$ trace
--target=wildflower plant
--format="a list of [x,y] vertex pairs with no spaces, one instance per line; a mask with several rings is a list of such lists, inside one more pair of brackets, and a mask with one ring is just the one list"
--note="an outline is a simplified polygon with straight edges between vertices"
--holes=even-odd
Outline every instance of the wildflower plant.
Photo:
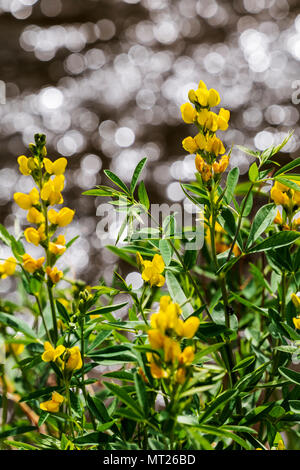
[[[290,135],[279,145],[260,152],[240,147],[252,160],[247,181],[239,182],[239,170],[236,166],[228,171],[231,149],[227,149],[220,138],[229,126],[230,111],[219,107],[221,99],[218,92],[200,81],[198,89],[188,92],[189,101],[181,106],[182,120],[195,128],[194,135],[185,137],[181,145],[187,152],[195,155],[195,178],[187,184],[181,184],[182,191],[195,207],[204,228],[203,247],[191,246],[191,239],[198,237],[199,226],[178,228],[175,214],[170,214],[153,228],[145,227],[137,231],[136,222],[155,219],[144,182],[139,180],[146,162],[143,157],[135,169],[129,186],[108,169],[105,174],[111,185],[102,185],[85,192],[84,196],[109,198],[111,206],[124,217],[114,246],[106,246],[124,262],[141,273],[142,288],[126,284],[121,269],[116,269],[110,287],[101,278],[98,285],[88,286],[80,280],[70,279],[67,272],[56,265],[75,239],[68,240],[66,229],[74,217],[74,209],[63,206],[64,175],[67,164],[66,158],[51,159],[47,155],[45,136],[38,134],[30,147],[31,157],[18,157],[19,171],[32,180],[34,186],[29,193],[14,193],[15,203],[26,212],[28,224],[21,233],[11,234],[1,225],[0,232],[1,241],[11,248],[11,255],[0,263],[0,277],[15,276],[21,304],[14,304],[4,299],[0,300],[0,333],[6,345],[0,380],[2,413],[1,444],[4,448],[37,449],[168,450],[236,450],[278,450],[299,448],[299,406],[300,374],[294,366],[300,356],[299,236],[300,177],[296,172],[300,165],[300,157],[282,166],[273,159],[288,141]],[[32,244],[40,248],[40,255],[37,259],[30,253]],[[99,367],[114,366],[114,371],[97,372]],[[126,316],[120,320],[120,309],[126,310]]]

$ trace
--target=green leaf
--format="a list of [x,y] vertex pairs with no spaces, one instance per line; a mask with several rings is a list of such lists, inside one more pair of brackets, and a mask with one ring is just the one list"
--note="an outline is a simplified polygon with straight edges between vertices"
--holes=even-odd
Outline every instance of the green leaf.
[[262,242],[254,246],[254,247],[247,251],[249,253],[255,253],[269,250],[278,248],[283,246],[287,246],[293,243],[300,237],[300,233],[295,232],[291,231],[286,231],[277,233],[266,239]]
[[96,339],[92,342],[88,348],[87,352],[89,353],[95,349],[110,336],[113,330],[102,330],[101,332],[97,334]]
[[293,413],[300,414],[300,400],[290,400],[289,403],[290,408]]
[[92,397],[88,394],[87,399],[88,406],[90,411],[96,419],[102,423],[110,422],[111,419],[103,402],[103,401],[96,397]]
[[131,398],[123,388],[112,383],[106,382],[104,382],[105,387],[115,396],[123,403],[127,405],[131,410],[133,415],[132,417],[134,420],[134,416],[143,417],[144,417],[144,413],[143,411],[137,403],[136,401]]
[[140,182],[138,189],[138,195],[139,201],[142,205],[146,207],[147,211],[149,209],[150,205],[149,199],[145,185],[143,181]]
[[236,167],[232,169],[231,169],[229,173],[228,174],[226,184],[226,189],[224,195],[224,199],[227,204],[230,204],[231,201],[239,178],[239,169],[240,168]]
[[161,253],[163,259],[166,266],[169,266],[170,263],[172,258],[172,249],[168,241],[164,239],[160,239],[159,242],[159,249]]
[[234,399],[238,392],[236,391],[231,390],[227,390],[215,398],[206,408],[204,412],[200,417],[200,418],[199,422],[202,423],[206,422],[211,416],[215,414],[217,410],[230,400]]
[[2,240],[7,246],[11,246],[12,238],[12,237],[7,230],[1,223],[0,226],[0,240]]
[[236,147],[243,152],[249,155],[257,158],[258,156],[258,152],[255,151],[243,146],[239,145],[236,146]]
[[97,308],[93,310],[88,311],[87,314],[90,315],[103,315],[118,310],[127,305],[127,302],[123,302],[125,303],[115,304],[109,305]]
[[298,385],[300,385],[300,373],[289,369],[285,367],[281,367],[280,366],[279,371],[281,374],[283,376],[289,380],[289,381]]
[[130,265],[136,268],[137,265],[135,260],[130,256],[122,249],[112,245],[108,245],[105,247],[111,251],[111,252],[115,254],[121,259],[126,262]]
[[4,324],[12,328],[17,332],[21,332],[26,336],[32,339],[36,339],[37,337],[33,330],[31,329],[25,321],[15,316],[0,312],[0,324],[1,322]]
[[247,368],[250,365],[256,360],[255,356],[251,356],[242,360],[238,363],[237,363],[233,369],[233,371],[235,371]]
[[146,389],[145,384],[140,374],[136,373],[134,375],[134,380],[135,388],[139,404],[145,415],[146,417],[149,413],[149,409]]
[[134,171],[130,186],[130,191],[133,196],[133,194],[137,184],[138,179],[146,163],[147,159],[148,158],[143,158],[137,165]]
[[256,182],[259,176],[259,172],[258,167],[255,161],[250,167],[249,172],[249,178],[251,182]]
[[267,204],[259,209],[257,212],[252,224],[246,246],[246,249],[253,244],[258,237],[266,230],[273,221],[276,215],[277,209],[275,204]]
[[6,431],[0,432],[0,439],[5,438],[9,436],[24,434],[31,431],[37,430],[38,429],[34,426],[17,426],[19,427],[14,427]]
[[86,355],[91,358],[95,361],[101,362],[101,365],[109,365],[125,363],[129,362],[136,362],[137,358],[131,350],[131,347],[128,345],[113,345],[94,352],[90,352]]
[[295,191],[300,191],[300,185],[291,180],[289,176],[285,176],[287,177],[276,177],[275,180],[284,185],[294,190]]
[[123,182],[116,174],[109,170],[104,170],[105,175],[115,184],[120,188],[127,194],[130,195],[129,191],[127,187]]
[[175,302],[182,306],[182,310],[184,318],[188,317],[192,312],[192,308],[190,304],[191,303],[187,303],[187,299],[178,281],[172,272],[168,271],[167,270],[166,276],[166,280],[169,292],[174,302]]

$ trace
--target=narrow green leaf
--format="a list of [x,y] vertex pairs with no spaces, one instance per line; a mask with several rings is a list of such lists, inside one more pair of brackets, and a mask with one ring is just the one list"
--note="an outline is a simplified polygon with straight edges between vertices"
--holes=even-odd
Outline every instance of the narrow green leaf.
[[275,204],[267,204],[259,209],[257,212],[252,224],[246,246],[246,249],[253,244],[258,237],[266,230],[273,221],[276,215],[277,209]]
[[137,165],[134,171],[130,186],[130,191],[133,196],[133,194],[137,184],[138,179],[146,163],[147,159],[148,158],[143,158]]

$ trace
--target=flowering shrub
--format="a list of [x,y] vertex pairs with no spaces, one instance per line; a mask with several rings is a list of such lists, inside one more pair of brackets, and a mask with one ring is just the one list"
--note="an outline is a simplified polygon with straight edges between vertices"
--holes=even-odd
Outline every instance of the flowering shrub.
[[[32,156],[18,158],[20,172],[33,180],[34,187],[28,194],[17,192],[14,196],[15,203],[27,213],[28,226],[21,234],[12,235],[1,225],[0,234],[1,241],[11,248],[12,256],[0,263],[0,277],[16,276],[21,302],[19,306],[1,298],[0,311],[0,334],[5,348],[0,377],[2,417],[1,447],[15,449],[171,449],[244,449],[248,450],[296,448],[299,436],[300,376],[296,366],[300,354],[299,237],[300,176],[291,172],[300,166],[300,157],[279,168],[273,158],[287,142],[260,152],[241,147],[254,161],[249,170],[249,181],[239,183],[239,168],[233,168],[225,175],[231,156],[216,133],[228,129],[230,112],[222,108],[216,113],[210,109],[220,104],[220,94],[200,81],[198,89],[189,91],[189,102],[181,105],[182,119],[197,128],[196,136],[187,136],[182,143],[184,149],[195,156],[195,180],[180,187],[196,208],[199,225],[178,228],[175,214],[170,214],[155,227],[137,230],[137,221],[154,219],[144,182],[137,184],[147,159],[142,159],[136,167],[129,188],[115,173],[105,170],[112,186],[100,186],[83,193],[87,196],[105,197],[124,218],[116,241],[123,239],[122,244],[107,247],[140,273],[143,285],[140,289],[127,284],[117,271],[110,287],[102,283],[92,287],[79,280],[70,279],[65,271],[58,269],[57,262],[76,239],[67,240],[61,231],[73,220],[74,210],[63,206],[64,173],[68,162],[64,157],[53,161],[47,156],[45,135],[38,135],[29,147]],[[30,253],[32,244],[41,249],[41,256],[36,259]],[[113,370],[96,375],[98,366],[115,366]],[[120,319],[118,312],[122,308],[127,310],[126,319]],[[192,241],[203,234],[201,247]],[[118,304],[119,294],[128,299]],[[254,196],[260,204],[260,208],[253,204]]]

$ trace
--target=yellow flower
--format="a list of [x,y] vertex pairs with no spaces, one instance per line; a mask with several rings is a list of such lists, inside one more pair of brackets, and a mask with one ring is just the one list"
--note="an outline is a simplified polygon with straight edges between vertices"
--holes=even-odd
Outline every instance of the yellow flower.
[[153,378],[157,379],[166,378],[168,377],[168,373],[161,367],[154,362],[151,362],[150,367],[150,371]]
[[28,159],[26,156],[22,155],[20,156],[19,156],[17,160],[19,165],[19,170],[22,174],[26,176],[30,174],[31,172],[31,171],[28,166]]
[[210,153],[212,153],[217,156],[220,154],[222,154],[226,151],[225,150],[224,146],[221,140],[215,136],[214,136],[210,138],[209,138],[206,146],[206,150]]
[[53,179],[49,179],[49,181],[45,183],[41,191],[41,197],[43,201],[48,201],[51,205],[60,204],[63,202],[63,198],[61,194],[62,189],[63,191],[64,183],[64,176],[62,175],[58,175]]
[[163,348],[164,344],[165,336],[157,329],[153,329],[148,331],[148,337],[150,344],[153,349],[159,349]]
[[208,93],[208,103],[209,107],[213,107],[218,105],[219,104],[221,100],[220,101],[220,96],[218,92],[214,89],[210,89]]
[[34,207],[31,207],[28,212],[27,217],[27,219],[29,223],[40,224],[44,222],[44,218],[43,214]]
[[58,283],[63,276],[63,272],[62,271],[57,269],[57,267],[52,268],[49,266],[46,268],[46,272],[48,276],[51,280],[53,284],[54,284]]
[[44,402],[40,404],[40,408],[45,411],[50,412],[58,412],[61,404],[64,400],[64,397],[57,392],[53,392],[52,395],[52,399],[48,401]]
[[54,348],[50,343],[51,342],[46,341],[44,344],[44,352],[42,355],[42,360],[45,362],[53,362],[58,358],[64,353],[66,348],[62,345],[57,346],[59,347]]
[[194,354],[194,350],[192,346],[187,346],[180,355],[179,360],[180,363],[185,365],[192,364],[193,361],[195,356]]
[[19,192],[15,193],[14,195],[14,199],[17,204],[21,208],[25,210],[29,210],[34,205],[38,204],[39,200],[39,194],[38,189],[34,188],[28,193],[30,194],[26,194]]
[[193,338],[199,327],[200,323],[199,317],[191,316],[184,322],[183,327],[182,335],[181,336],[188,338]]
[[205,107],[208,105],[209,97],[209,92],[207,89],[203,88],[198,88],[195,93],[197,98],[197,100],[200,105],[200,106]]
[[26,271],[30,273],[34,273],[35,271],[40,269],[45,260],[45,257],[42,257],[38,259],[37,260],[33,258],[28,254],[24,254],[22,257],[23,261],[23,267]]
[[197,113],[194,107],[189,103],[184,103],[180,108],[182,114],[182,118],[184,122],[190,124],[194,122],[197,116]]
[[64,207],[58,212],[53,209],[48,210],[48,216],[49,220],[52,224],[57,225],[61,227],[63,227],[71,223],[73,219],[75,212],[75,211],[67,207]]
[[198,133],[194,138],[194,140],[196,143],[199,149],[204,150],[206,149],[207,144],[207,140],[205,136],[202,133]]
[[176,341],[172,339],[169,337],[165,337],[164,342],[163,349],[164,347],[164,360],[167,362],[176,362],[179,358],[181,353],[180,344]]
[[274,185],[271,190],[271,197],[275,203],[275,204],[279,205],[288,206],[290,201],[290,200],[287,194],[284,192],[276,188],[276,186]]
[[142,276],[143,280],[150,283],[151,287],[155,285],[159,287],[163,286],[165,282],[165,278],[164,278],[161,273],[165,270],[165,265],[163,259],[161,255],[155,254],[151,262],[147,260],[143,261],[143,267]]
[[274,220],[274,223],[281,225],[283,224],[283,220],[281,215],[278,209],[276,216]]
[[8,343],[6,349],[8,350],[6,351],[11,351],[17,356],[21,354],[24,350],[25,347],[24,344],[20,343]]
[[49,251],[54,254],[57,255],[61,255],[65,252],[66,248],[65,245],[66,241],[64,236],[63,235],[59,235],[56,240],[55,242],[50,242],[49,245]]
[[56,175],[62,175],[65,171],[67,164],[67,159],[65,158],[60,158],[53,162],[49,159],[48,158],[44,158],[43,163],[44,161],[45,168],[47,172],[51,175],[53,174]]
[[300,329],[300,318],[296,317],[293,317],[293,322],[296,329]]
[[228,166],[229,162],[229,158],[227,155],[223,155],[219,162],[214,162],[212,166],[213,170],[215,174],[223,173],[226,169]]
[[291,299],[293,303],[297,309],[300,309],[300,298],[297,294],[293,293],[291,295]]
[[36,230],[35,228],[31,227],[27,228],[24,232],[24,235],[27,242],[30,243],[35,244],[33,245],[38,246],[41,241],[45,240],[45,231],[44,233],[45,228],[44,225],[42,225]]
[[218,128],[218,116],[214,113],[205,109],[204,108],[197,116],[197,120],[199,124],[200,125],[209,130],[213,132],[216,132]]
[[70,371],[77,370],[81,368],[83,364],[82,361],[80,350],[78,346],[74,346],[66,351],[67,357],[67,359],[65,363],[65,368]]
[[184,149],[188,152],[192,154],[196,152],[198,150],[198,146],[194,138],[190,136],[189,136],[182,141],[182,145]]
[[4,279],[9,276],[11,276],[15,273],[16,265],[16,260],[14,257],[10,257],[3,261],[5,262],[0,264],[0,275],[2,279]]
[[218,121],[218,128],[219,130],[226,131],[228,127],[228,122],[230,118],[230,111],[223,108],[222,107],[219,111],[218,118],[217,123]]
[[175,378],[177,383],[183,384],[185,382],[186,378],[186,369],[181,367],[176,371],[176,375]]

